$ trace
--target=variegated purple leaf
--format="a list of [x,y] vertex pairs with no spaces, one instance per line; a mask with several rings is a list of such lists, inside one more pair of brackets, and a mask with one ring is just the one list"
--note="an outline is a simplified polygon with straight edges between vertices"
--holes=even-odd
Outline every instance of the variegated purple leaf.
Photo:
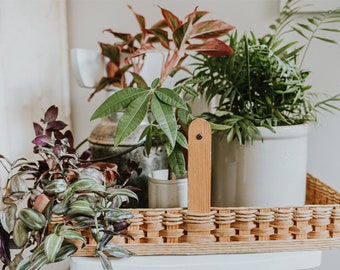
[[43,127],[37,123],[34,122],[33,125],[36,137],[37,136],[42,135],[43,133]]
[[37,146],[41,147],[44,146],[48,145],[51,142],[51,138],[49,136],[45,135],[40,135],[38,136],[31,142]]
[[44,116],[44,123],[48,123],[52,121],[55,121],[57,119],[58,113],[58,107],[55,106],[55,105],[51,105],[53,106],[49,107]]
[[64,129],[67,125],[67,124],[62,121],[56,120],[48,122],[46,129],[46,131],[55,131]]

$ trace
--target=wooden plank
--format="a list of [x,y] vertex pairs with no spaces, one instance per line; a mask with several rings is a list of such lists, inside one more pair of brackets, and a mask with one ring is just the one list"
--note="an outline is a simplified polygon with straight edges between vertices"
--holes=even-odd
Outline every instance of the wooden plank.
[[188,142],[190,151],[188,151],[188,213],[210,213],[211,203],[211,129],[209,123],[203,119],[196,119],[189,125],[188,136]]

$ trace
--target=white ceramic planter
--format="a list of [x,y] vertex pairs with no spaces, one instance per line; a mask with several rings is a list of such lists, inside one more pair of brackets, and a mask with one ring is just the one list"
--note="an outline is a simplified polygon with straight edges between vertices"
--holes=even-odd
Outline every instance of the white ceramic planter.
[[227,143],[221,136],[221,134],[214,134],[213,139],[212,174],[212,206],[233,206],[237,207],[246,206],[282,206],[303,205],[305,201],[307,158],[307,145],[308,125],[298,125],[292,126],[276,127],[276,134],[265,128],[261,128],[263,140],[254,140],[252,145],[248,143],[241,145],[237,142]]
[[162,170],[157,170],[150,173],[148,179],[148,202],[149,208],[168,208],[183,207],[187,207],[188,186],[187,182],[187,178],[180,179],[174,180],[168,180],[168,175],[169,173],[167,169]]

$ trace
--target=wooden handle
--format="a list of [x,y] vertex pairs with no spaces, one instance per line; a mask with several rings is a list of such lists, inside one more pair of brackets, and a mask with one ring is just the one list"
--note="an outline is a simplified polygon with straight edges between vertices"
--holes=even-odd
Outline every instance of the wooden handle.
[[211,204],[211,129],[209,123],[203,119],[196,119],[189,125],[188,136],[188,142],[189,146],[188,157],[188,212],[193,213],[206,213],[210,212]]

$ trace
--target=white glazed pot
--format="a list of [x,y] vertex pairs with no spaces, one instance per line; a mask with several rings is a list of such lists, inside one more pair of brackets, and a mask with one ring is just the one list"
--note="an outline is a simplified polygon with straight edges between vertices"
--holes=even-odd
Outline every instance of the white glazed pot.
[[260,129],[264,141],[258,139],[254,140],[253,144],[248,143],[241,145],[236,141],[229,143],[221,135],[217,133],[213,135],[212,178],[212,206],[231,206],[236,207],[247,206],[258,206],[262,207],[273,206],[296,206],[305,204],[307,160],[307,147],[308,125],[298,125],[294,126],[284,126],[275,128],[276,134],[265,128]]
[[157,170],[150,173],[148,177],[148,202],[149,208],[168,208],[183,207],[187,207],[188,186],[187,182],[187,178],[185,178],[174,180],[168,180],[169,171],[166,169],[162,170]]

